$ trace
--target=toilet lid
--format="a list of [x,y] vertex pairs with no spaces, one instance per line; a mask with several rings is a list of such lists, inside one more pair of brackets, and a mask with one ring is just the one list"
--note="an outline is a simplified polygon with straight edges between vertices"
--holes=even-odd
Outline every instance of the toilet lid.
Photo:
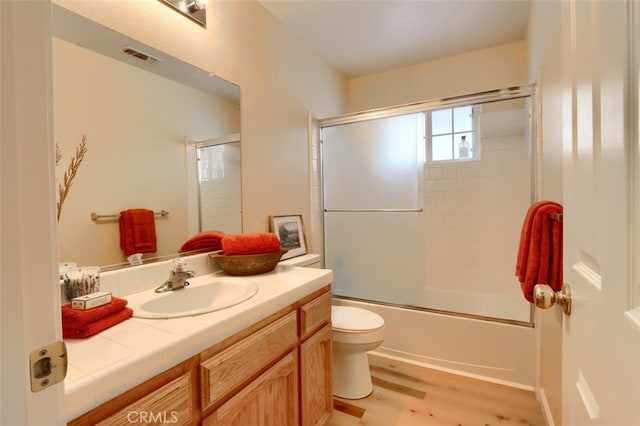
[[345,332],[361,332],[375,330],[384,326],[384,319],[379,315],[373,312],[360,308],[345,306],[332,306],[332,325],[333,329]]

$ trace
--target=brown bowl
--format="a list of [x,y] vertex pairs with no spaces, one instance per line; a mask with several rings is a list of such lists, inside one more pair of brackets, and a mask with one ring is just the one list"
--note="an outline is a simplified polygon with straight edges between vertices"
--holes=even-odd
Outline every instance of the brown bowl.
[[259,254],[249,255],[226,255],[219,253],[213,253],[208,256],[215,260],[224,272],[230,275],[253,275],[265,273],[274,269],[277,265],[281,258],[288,250],[282,248],[279,252]]

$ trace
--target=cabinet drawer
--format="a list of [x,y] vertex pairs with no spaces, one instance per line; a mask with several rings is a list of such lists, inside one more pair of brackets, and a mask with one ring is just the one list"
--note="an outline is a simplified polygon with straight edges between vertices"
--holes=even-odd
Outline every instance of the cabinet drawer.
[[200,366],[202,409],[205,410],[218,400],[255,375],[260,373],[279,356],[296,345],[297,340],[296,325],[296,312],[292,312],[228,348],[216,355],[202,362]]
[[330,322],[331,318],[331,293],[327,292],[301,307],[300,310],[301,337],[305,337],[310,333],[317,329],[321,326]]
[[193,423],[192,412],[191,385],[190,374],[188,373],[177,378],[103,420],[95,425],[106,425],[110,426],[119,425],[130,425],[133,423],[156,424],[172,423],[177,424],[189,424]]

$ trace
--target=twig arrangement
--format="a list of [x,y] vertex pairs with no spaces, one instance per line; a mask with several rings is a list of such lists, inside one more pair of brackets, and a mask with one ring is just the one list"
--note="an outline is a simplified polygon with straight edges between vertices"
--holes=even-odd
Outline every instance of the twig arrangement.
[[[83,135],[81,141],[77,147],[75,154],[63,176],[63,181],[58,184],[59,199],[57,203],[57,221],[59,222],[61,214],[62,206],[67,196],[75,178],[78,170],[87,151],[87,140],[86,135]],[[60,148],[56,144],[56,164],[58,164],[61,157]]]

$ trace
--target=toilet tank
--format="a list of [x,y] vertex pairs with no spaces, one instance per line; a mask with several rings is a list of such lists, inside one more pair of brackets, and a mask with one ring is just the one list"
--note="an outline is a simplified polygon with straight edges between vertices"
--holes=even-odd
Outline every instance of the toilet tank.
[[321,258],[319,254],[309,253],[311,254],[307,254],[300,256],[295,257],[285,260],[281,261],[280,264],[286,265],[306,267],[317,268],[321,268]]

